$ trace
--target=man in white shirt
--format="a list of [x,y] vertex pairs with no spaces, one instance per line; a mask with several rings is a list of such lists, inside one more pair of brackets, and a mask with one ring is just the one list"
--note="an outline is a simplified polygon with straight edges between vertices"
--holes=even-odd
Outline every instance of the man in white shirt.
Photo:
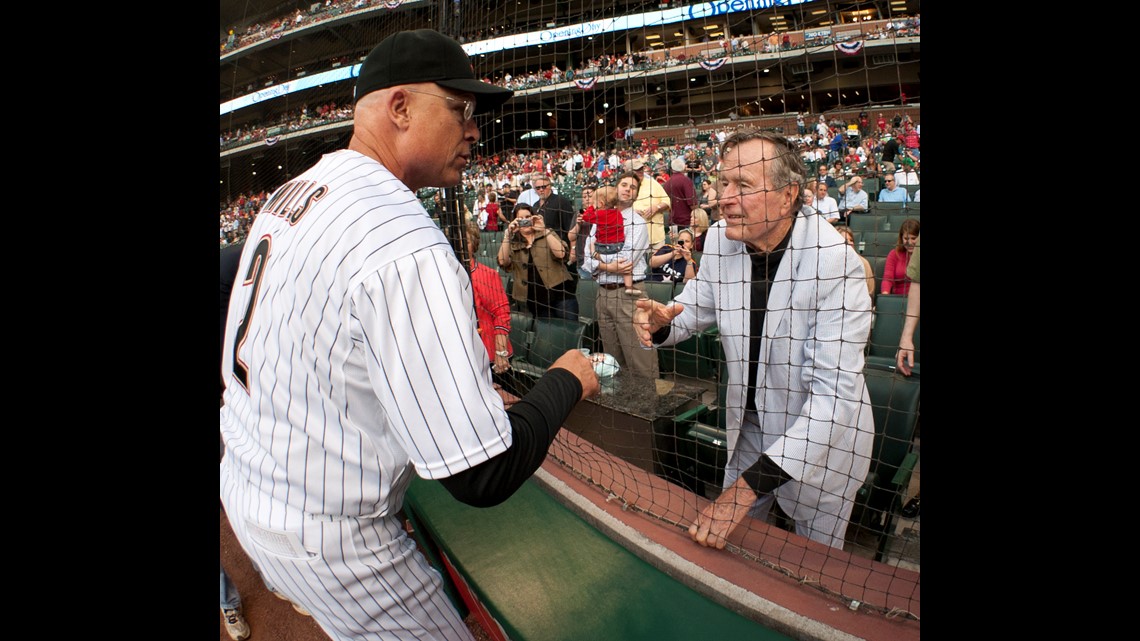
[[[532,186],[520,194],[515,202],[520,203],[524,203],[535,207],[538,202],[541,198],[536,189]],[[534,182],[545,178],[545,174],[541,173],[534,173],[529,176],[529,184],[533,185]]]
[[633,317],[637,300],[648,298],[642,290],[632,296],[627,293],[624,283],[624,273],[630,273],[635,286],[645,279],[650,244],[647,222],[633,207],[641,184],[645,179],[657,183],[652,177],[644,178],[639,171],[630,170],[621,174],[616,186],[618,198],[617,209],[621,210],[625,228],[625,239],[622,249],[615,255],[602,256],[595,249],[597,225],[592,226],[585,244],[585,252],[582,268],[593,275],[598,284],[595,306],[599,324],[599,334],[605,351],[616,359],[620,367],[649,380],[655,380],[660,375],[656,350],[642,349],[633,324]]
[[839,203],[840,217],[841,221],[846,222],[852,213],[865,213],[869,207],[869,195],[863,189],[863,178],[859,176],[854,176],[844,183],[839,184],[838,189],[840,196]]
[[829,195],[827,185],[822,182],[817,182],[816,187],[816,198],[813,206],[818,213],[824,217],[829,223],[836,224],[840,221],[840,213],[838,205],[835,199]]
[[896,183],[901,186],[910,185],[919,185],[919,177],[915,170],[914,165],[904,162],[902,166],[895,174]]

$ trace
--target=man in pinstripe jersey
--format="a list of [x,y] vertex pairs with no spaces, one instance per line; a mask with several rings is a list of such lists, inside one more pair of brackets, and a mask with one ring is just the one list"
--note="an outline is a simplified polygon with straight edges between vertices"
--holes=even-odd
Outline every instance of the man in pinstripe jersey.
[[559,357],[526,397],[506,411],[493,384],[476,323],[470,279],[446,238],[414,196],[421,187],[458,185],[479,134],[472,116],[501,106],[513,93],[476,80],[467,55],[455,41],[432,30],[398,32],[381,42],[365,59],[357,81],[354,133],[347,149],[326,154],[313,167],[275,191],[258,214],[243,251],[227,317],[222,374],[226,386],[219,424],[227,450],[221,465],[221,496],[237,538],[271,584],[306,609],[333,639],[472,639],[469,631],[443,591],[441,576],[424,560],[404,530],[399,511],[412,474],[439,481],[459,500],[475,506],[492,506],[511,496],[541,463],[559,427],[577,402],[599,391],[591,362],[576,349]]

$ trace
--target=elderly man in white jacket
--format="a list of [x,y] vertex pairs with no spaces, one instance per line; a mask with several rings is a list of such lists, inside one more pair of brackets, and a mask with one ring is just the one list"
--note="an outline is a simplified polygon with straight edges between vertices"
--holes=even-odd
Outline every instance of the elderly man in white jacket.
[[718,326],[728,373],[726,402],[728,454],[723,493],[701,513],[688,532],[701,545],[720,548],[746,515],[766,519],[774,502],[801,535],[841,550],[856,494],[868,471],[874,435],[873,415],[863,373],[864,353],[872,318],[862,261],[836,230],[811,208],[801,208],[800,191],[806,169],[794,147],[780,135],[746,130],[731,135],[722,146],[721,199],[722,219],[708,230],[700,272],[669,305],[642,299],[633,320],[642,345],[673,345],[710,326]]

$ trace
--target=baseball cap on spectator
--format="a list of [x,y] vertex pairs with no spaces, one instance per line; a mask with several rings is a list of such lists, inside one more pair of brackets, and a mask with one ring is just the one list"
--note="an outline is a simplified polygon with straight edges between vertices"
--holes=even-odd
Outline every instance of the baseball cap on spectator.
[[684,158],[678,156],[672,160],[671,164],[671,168],[673,172],[677,173],[684,172],[686,168],[686,164]]
[[485,113],[503,104],[513,95],[513,91],[477,80],[468,55],[457,41],[431,28],[398,32],[385,38],[367,56],[361,66],[355,88],[355,101],[374,91],[398,85],[432,82],[446,88],[475,95],[476,103],[475,114]]
[[628,170],[633,171],[641,171],[645,165],[645,162],[643,158],[638,157],[626,162],[624,167]]

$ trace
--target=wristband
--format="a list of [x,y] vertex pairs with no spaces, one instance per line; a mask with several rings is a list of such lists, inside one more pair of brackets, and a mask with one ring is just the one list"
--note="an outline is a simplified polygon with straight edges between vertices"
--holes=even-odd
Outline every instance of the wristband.
[[502,351],[498,351],[498,350],[494,353],[498,356],[503,357],[505,358],[510,356],[510,355],[509,351],[504,350]]

